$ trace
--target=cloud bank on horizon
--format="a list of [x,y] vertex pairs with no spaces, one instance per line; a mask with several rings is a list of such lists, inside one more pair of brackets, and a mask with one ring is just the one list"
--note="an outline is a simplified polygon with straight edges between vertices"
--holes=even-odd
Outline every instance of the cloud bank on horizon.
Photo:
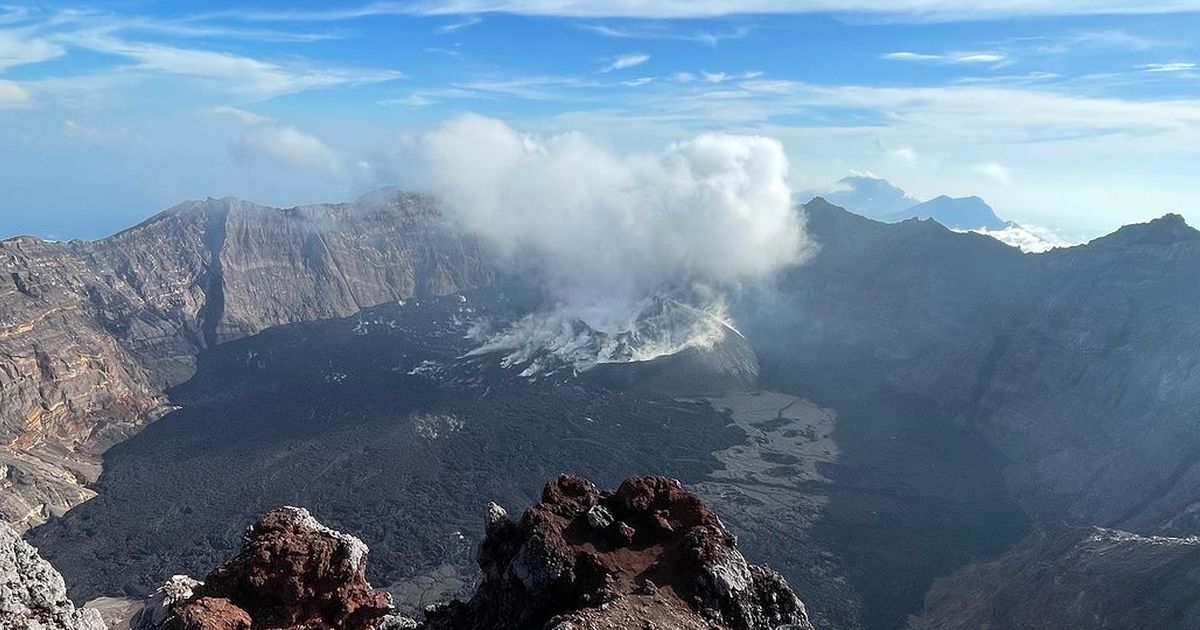
[[983,195],[1007,217],[1087,236],[1172,211],[1200,221],[1200,191],[1193,174],[1200,150],[1200,0],[1070,0],[1046,3],[1029,0],[686,0],[483,0],[376,2],[337,8],[312,0],[255,6],[220,0],[195,8],[100,1],[72,7],[17,4],[0,9],[0,232],[66,237],[101,237],[185,198],[230,194],[279,205],[342,199],[393,181],[387,158],[396,144],[466,112],[478,112],[550,138],[579,130],[620,156],[649,153],[682,139],[720,133],[778,139],[792,167],[787,183],[794,189],[820,188],[855,170],[876,172],[921,197]]

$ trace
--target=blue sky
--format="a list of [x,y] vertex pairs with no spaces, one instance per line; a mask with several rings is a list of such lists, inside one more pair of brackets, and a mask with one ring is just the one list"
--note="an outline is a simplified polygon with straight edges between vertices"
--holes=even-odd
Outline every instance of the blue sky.
[[496,117],[533,134],[583,132],[622,151],[653,151],[708,130],[778,137],[787,148],[795,190],[821,189],[852,171],[884,176],[920,197],[977,194],[989,200],[1003,216],[1085,237],[1174,210],[1200,225],[1200,0],[962,0],[741,0],[472,0],[346,4],[333,9],[328,2],[178,3],[125,1],[77,4],[21,4],[0,8],[0,235],[28,233],[60,238],[103,236],[186,198],[233,195],[278,206],[341,199],[404,179],[407,139],[464,111]]

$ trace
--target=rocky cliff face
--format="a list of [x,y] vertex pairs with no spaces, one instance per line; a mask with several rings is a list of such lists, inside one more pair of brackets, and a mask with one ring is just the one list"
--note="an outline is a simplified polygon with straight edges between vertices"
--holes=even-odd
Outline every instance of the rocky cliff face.
[[0,402],[1,482],[8,491],[0,502],[0,518],[24,529],[89,497],[80,486],[93,478],[95,457],[168,409],[163,389],[190,378],[199,349],[281,324],[350,315],[363,307],[416,296],[439,295],[488,284],[492,276],[476,243],[456,236],[442,224],[430,199],[388,191],[352,203],[285,209],[264,207],[230,198],[181,204],[130,230],[96,242],[50,243],[26,237],[0,241]]
[[[1193,401],[1200,395],[1200,358],[1191,350],[1200,340],[1194,317],[1200,305],[1200,234],[1176,216],[1128,227],[1088,245],[1029,256],[972,235],[956,235],[932,222],[911,221],[892,226],[879,225],[819,201],[809,204],[809,226],[825,247],[808,266],[792,271],[783,282],[784,300],[771,315],[738,317],[763,362],[770,386],[786,389],[804,383],[808,394],[837,408],[854,397],[853,390],[876,392],[897,400],[916,399],[923,408],[923,424],[978,432],[1004,456],[1008,491],[1043,529],[1061,522],[1086,529],[1098,527],[1148,539],[1190,537],[1196,530],[1197,481],[1200,477],[1200,416]],[[1043,617],[1058,620],[1057,628],[1096,627],[1097,619],[1133,620],[1108,608],[1063,608],[1016,589],[993,613],[992,621]],[[1095,545],[1088,554],[1065,554],[1035,545],[1014,552],[1011,563],[1042,567],[1067,584],[1082,588],[1071,562],[1102,557],[1114,549]],[[996,584],[973,580],[967,570],[958,589],[942,583],[937,605],[923,621],[931,627],[957,627],[944,612],[992,598]],[[1148,594],[1164,586],[1153,573],[1094,572],[1089,579],[1092,592],[1125,588]],[[1160,547],[1135,545],[1125,548],[1133,566],[1156,561],[1148,553]],[[1149,617],[1146,623],[1113,627],[1163,628]],[[850,445],[843,444],[847,459],[857,457]]]
[[97,612],[89,610],[77,610],[67,595],[63,579],[50,564],[41,558],[36,549],[26,543],[7,525],[0,523],[0,627],[9,630],[104,630],[105,626]]
[[630,478],[616,492],[603,492],[584,479],[566,475],[547,485],[541,502],[530,508],[518,522],[511,522],[503,509],[493,503],[487,509],[487,535],[478,554],[483,579],[472,599],[430,606],[422,623],[393,614],[387,594],[371,589],[364,578],[368,551],[359,539],[325,528],[300,508],[285,508],[270,513],[248,530],[241,554],[211,572],[203,584],[180,577],[172,578],[134,619],[132,630],[254,630],[258,628],[320,630],[424,629],[485,630],[540,628],[559,630],[657,628],[668,630],[709,630],[812,629],[804,606],[779,575],[766,568],[748,565],[717,516],[675,480],[660,477]]
[[1050,630],[1085,627],[1100,630],[1200,628],[1200,602],[1195,595],[1200,586],[1200,539],[1141,536],[1122,531],[1099,528],[1058,528],[1033,536],[1020,547],[994,562],[971,565],[952,577],[937,582],[929,594],[925,613],[911,622],[911,630],[951,630],[963,628]]

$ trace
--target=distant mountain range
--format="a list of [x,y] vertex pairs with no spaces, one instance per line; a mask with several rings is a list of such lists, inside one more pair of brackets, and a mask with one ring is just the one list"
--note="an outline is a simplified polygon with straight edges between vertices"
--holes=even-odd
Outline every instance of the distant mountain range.
[[889,222],[896,222],[912,218],[923,219],[933,219],[952,229],[963,230],[1004,230],[1012,224],[1000,219],[986,202],[978,196],[955,198],[942,195],[933,199],[908,208],[885,219]]
[[887,223],[896,223],[910,219],[933,220],[952,230],[976,232],[990,236],[1006,244],[1027,252],[1038,253],[1069,244],[1050,231],[1021,225],[1001,218],[981,197],[973,196],[955,198],[944,195],[922,202],[887,180],[869,175],[856,175],[846,176],[838,181],[831,191],[819,194],[809,193],[814,197],[819,197],[862,216]]

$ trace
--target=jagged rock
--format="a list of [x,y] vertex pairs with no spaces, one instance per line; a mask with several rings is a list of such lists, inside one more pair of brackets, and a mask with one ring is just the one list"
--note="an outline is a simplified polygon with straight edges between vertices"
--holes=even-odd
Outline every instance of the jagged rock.
[[145,603],[140,611],[136,613],[130,623],[130,630],[157,630],[163,627],[174,606],[193,597],[195,590],[204,584],[185,575],[176,575],[171,578],[158,589]]
[[[765,568],[750,566],[736,548],[736,540],[711,510],[675,480],[659,477],[630,478],[615,492],[602,492],[581,477],[563,476],[546,486],[541,502],[529,508],[519,522],[491,526],[478,556],[485,578],[469,602],[453,602],[427,611],[427,630],[489,628],[545,628],[549,630],[629,628],[754,630],[779,627],[812,628],[804,606],[779,575]],[[595,525],[601,515],[628,528],[623,536],[621,528]]]
[[489,502],[486,509],[485,522],[486,531],[490,533],[493,530],[505,527],[511,524],[506,510],[501,506],[493,502]]
[[589,509],[587,513],[587,521],[590,526],[597,529],[605,529],[613,524],[613,518],[610,512],[602,505],[596,505]]
[[392,616],[391,596],[371,588],[365,578],[367,548],[358,538],[324,527],[303,508],[286,507],[269,513],[247,530],[241,554],[212,571],[203,584],[183,578],[174,578],[150,599],[135,619],[142,623],[133,630],[248,630],[262,627],[313,630],[374,630],[386,621],[386,628],[403,628],[402,619]]
[[0,628],[7,630],[104,630],[105,626],[98,612],[91,610],[77,610],[67,594],[63,578],[50,564],[41,558],[36,549],[24,541],[7,525],[0,523]]

